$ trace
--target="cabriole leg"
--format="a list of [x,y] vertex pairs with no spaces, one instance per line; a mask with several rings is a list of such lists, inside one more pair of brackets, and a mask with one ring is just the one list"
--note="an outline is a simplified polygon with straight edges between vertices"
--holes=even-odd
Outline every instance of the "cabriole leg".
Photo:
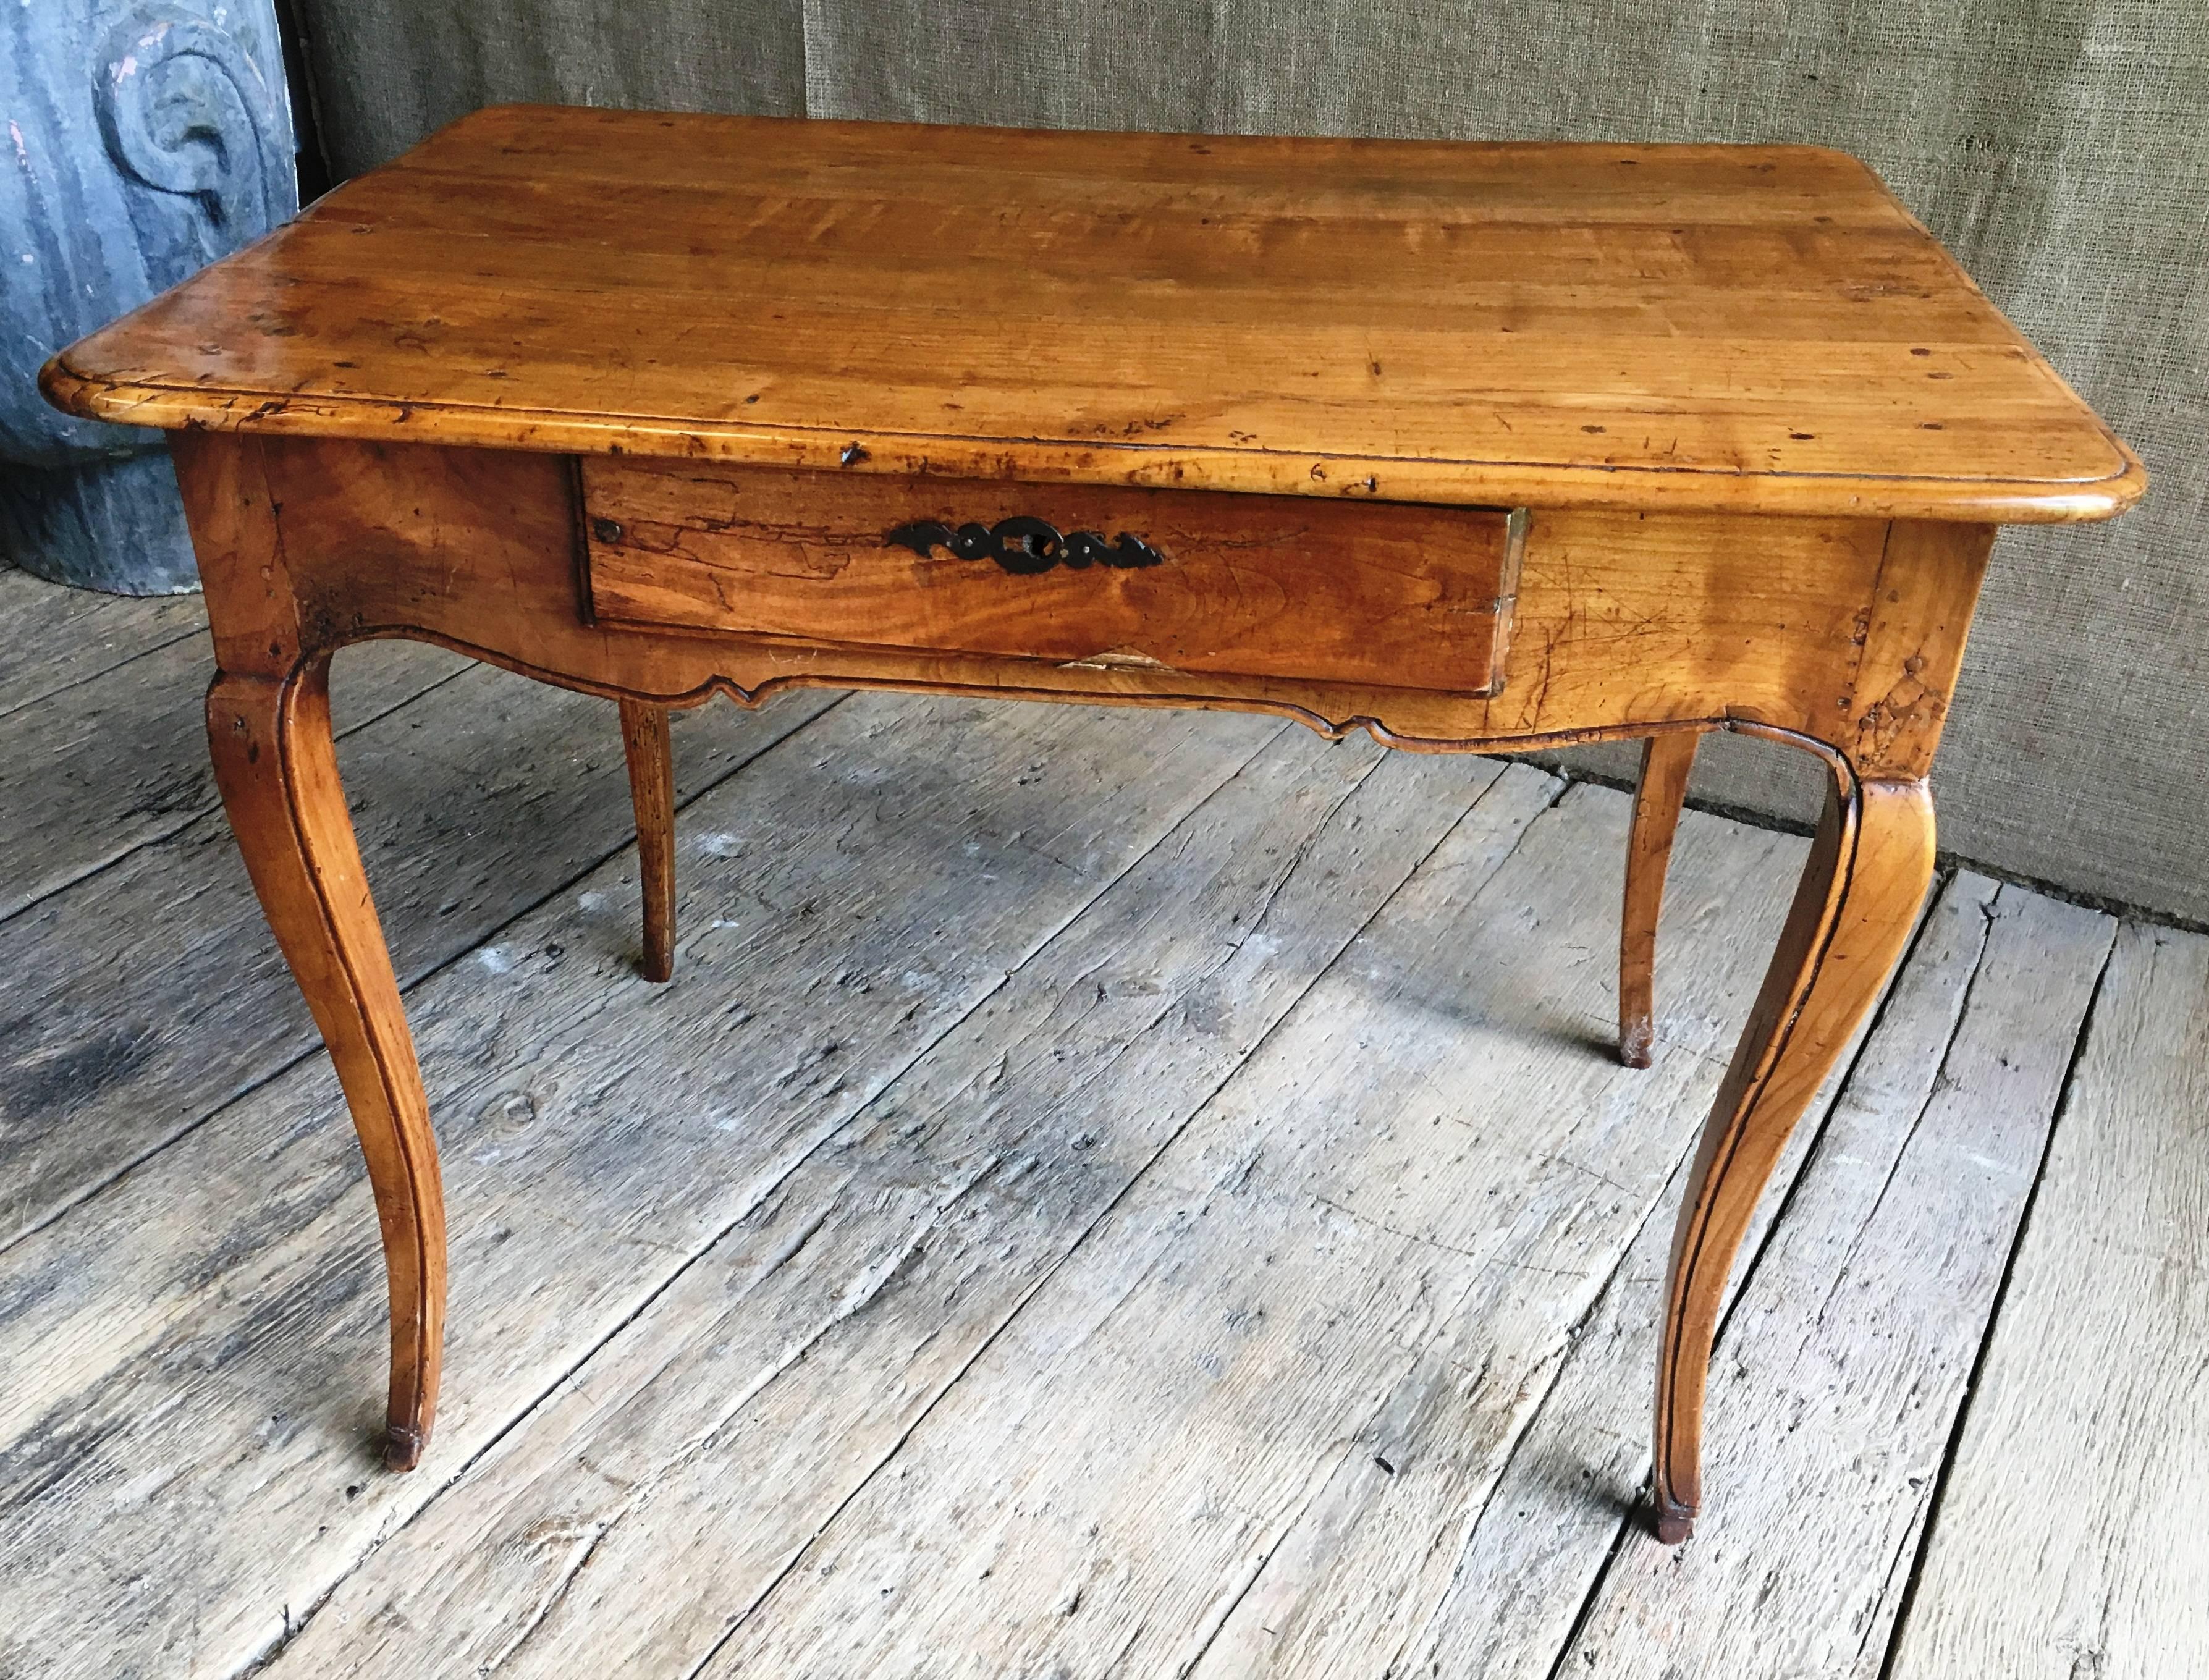
[[618,702],[635,820],[642,903],[643,948],[641,971],[647,981],[664,982],[671,978],[676,922],[674,831],[674,790],[668,708],[624,700]]
[[1700,736],[1698,731],[1685,730],[1650,737],[1644,745],[1628,851],[1619,959],[1619,1056],[1623,1065],[1638,1069],[1651,1066],[1654,1037],[1653,972],[1658,926],[1671,850]]
[[1934,868],[1935,828],[1929,794],[1923,781],[1860,781],[1838,767],[1818,834],[1764,984],[1704,1130],[1676,1230],[1666,1292],[1658,1374],[1652,1491],[1658,1538],[1670,1544],[1688,1538],[1699,1506],[1701,1418],[1707,1370],[1728,1274],[1757,1200],[1791,1132],[1875,1000],[1907,941]]
[[436,1150],[415,1053],[339,778],[329,721],[327,658],[310,661],[287,677],[219,674],[208,695],[208,732],[217,783],[260,901],[331,1053],[358,1135],[378,1212],[388,1283],[391,1353],[384,1457],[390,1468],[410,1469],[418,1462],[433,1425],[440,1370],[446,1278],[445,1222]]

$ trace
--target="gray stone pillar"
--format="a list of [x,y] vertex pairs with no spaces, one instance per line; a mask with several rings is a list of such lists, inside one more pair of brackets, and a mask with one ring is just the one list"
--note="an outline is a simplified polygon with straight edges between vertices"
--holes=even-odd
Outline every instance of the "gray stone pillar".
[[195,588],[197,580],[161,435],[69,418],[46,406],[35,388],[36,371],[50,353],[279,224],[298,208],[294,144],[273,0],[33,0],[0,5],[0,110],[9,154],[0,170],[0,559],[57,581],[130,594],[173,593]]

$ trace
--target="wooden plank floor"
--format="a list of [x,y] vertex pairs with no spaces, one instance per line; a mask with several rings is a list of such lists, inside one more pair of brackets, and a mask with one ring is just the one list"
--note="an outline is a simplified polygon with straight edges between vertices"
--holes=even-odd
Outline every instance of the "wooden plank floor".
[[1492,760],[1394,756],[1259,719],[818,695],[679,721],[683,946],[672,987],[638,980],[635,863],[613,708],[412,647],[359,649],[340,659],[341,759],[419,1041],[447,1166],[455,1278],[444,1415],[418,1473],[376,1469],[383,1306],[371,1203],[327,1060],[270,945],[207,783],[197,717],[207,654],[194,604],[107,602],[0,575],[0,1676],[975,1675],[2168,1677],[2209,1672],[2209,1411],[2200,1351],[2209,1334],[2209,938],[2113,918],[1965,872],[1944,879],[1881,1014],[1792,1148],[1741,1272],[1712,1379],[1708,1514],[1687,1547],[1659,1549],[1636,1526],[1656,1298],[1682,1164],[1754,989],[1805,841],[1690,812],[1664,913],[1658,1066],[1628,1073],[1607,1052],[1624,796]]

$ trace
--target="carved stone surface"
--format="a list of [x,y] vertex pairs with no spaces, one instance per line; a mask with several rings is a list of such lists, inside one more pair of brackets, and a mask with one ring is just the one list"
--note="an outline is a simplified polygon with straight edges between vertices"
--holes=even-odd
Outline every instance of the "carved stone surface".
[[272,227],[297,208],[292,129],[272,0],[39,0],[0,9],[0,115],[7,119],[10,166],[0,172],[0,293],[6,308],[0,351],[0,558],[55,580],[130,593],[170,593],[195,587],[196,574],[161,437],[72,418],[45,405],[35,386],[38,368],[52,352]]

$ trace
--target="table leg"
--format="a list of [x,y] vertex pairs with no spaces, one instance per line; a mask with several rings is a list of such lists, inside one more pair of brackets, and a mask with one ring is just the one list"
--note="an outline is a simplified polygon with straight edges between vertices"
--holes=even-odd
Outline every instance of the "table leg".
[[1700,1502],[1701,1417],[1707,1370],[1728,1274],[1757,1200],[1789,1135],[1878,996],[1908,939],[1935,865],[1935,829],[1930,797],[1924,782],[1860,781],[1838,766],[1818,833],[1763,986],[1705,1128],[1675,1231],[1658,1371],[1652,1497],[1658,1538],[1671,1544],[1688,1538]]
[[668,708],[624,700],[618,702],[635,820],[642,902],[643,950],[641,970],[647,981],[664,982],[671,978],[675,933],[674,790]]
[[1700,733],[1691,729],[1649,737],[1645,742],[1628,850],[1619,960],[1619,1057],[1625,1066],[1640,1069],[1651,1066],[1654,1033],[1653,972],[1657,932],[1670,858]]
[[433,1425],[441,1363],[446,1281],[445,1223],[437,1153],[411,1035],[359,855],[335,762],[324,658],[286,677],[219,674],[207,697],[208,726],[216,780],[258,897],[333,1057],[359,1137],[379,1215],[388,1286],[391,1355],[384,1458],[392,1469],[416,1465]]

